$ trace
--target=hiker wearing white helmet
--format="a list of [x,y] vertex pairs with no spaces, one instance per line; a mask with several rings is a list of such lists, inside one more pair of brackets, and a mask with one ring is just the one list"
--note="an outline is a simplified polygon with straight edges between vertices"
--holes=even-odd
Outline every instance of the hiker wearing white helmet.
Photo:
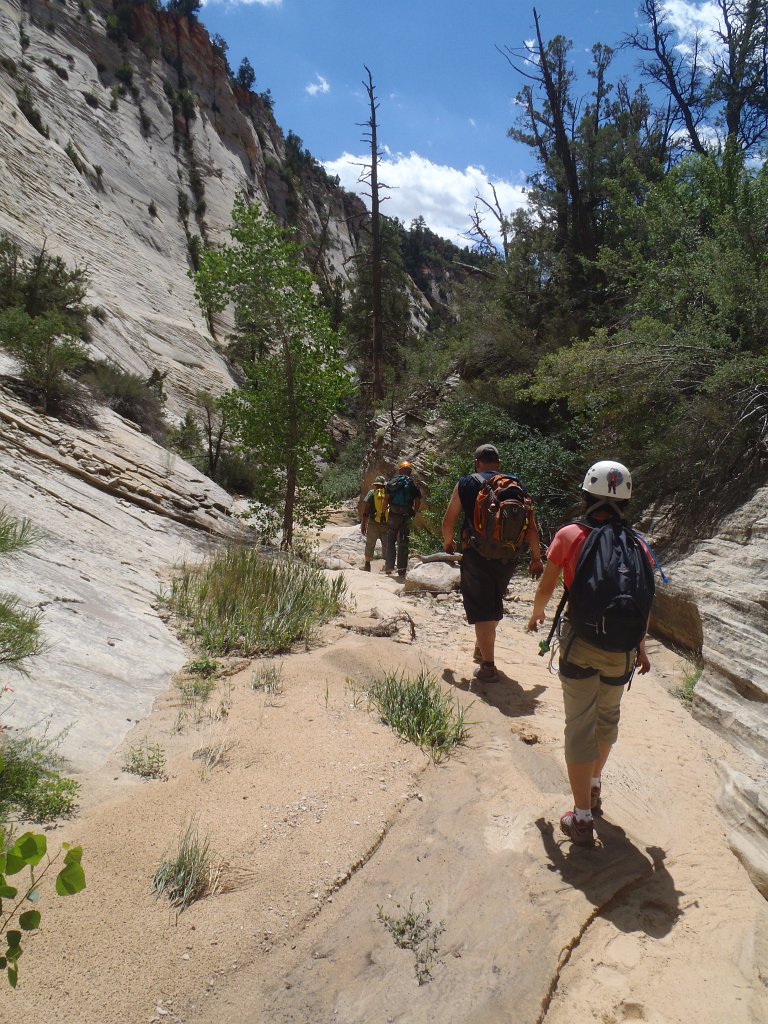
[[367,493],[364,500],[361,518],[361,532],[366,538],[363,570],[371,572],[371,561],[374,555],[377,540],[381,540],[382,557],[386,557],[387,527],[388,514],[385,477],[379,475],[374,479],[372,487]]
[[[654,589],[651,555],[643,541],[627,526],[624,517],[632,492],[632,475],[625,465],[613,459],[596,462],[586,473],[582,486],[584,515],[558,531],[547,552],[547,564],[536,593],[528,630],[536,632],[545,619],[545,609],[563,573],[565,592],[550,635],[551,640],[564,604],[568,601],[560,629],[559,676],[563,690],[565,713],[565,758],[575,806],[560,818],[561,829],[575,845],[594,846],[594,815],[602,814],[601,773],[617,737],[622,695],[636,668],[642,675],[651,669],[645,649],[645,635]],[[540,645],[542,654],[549,649],[549,640]]]

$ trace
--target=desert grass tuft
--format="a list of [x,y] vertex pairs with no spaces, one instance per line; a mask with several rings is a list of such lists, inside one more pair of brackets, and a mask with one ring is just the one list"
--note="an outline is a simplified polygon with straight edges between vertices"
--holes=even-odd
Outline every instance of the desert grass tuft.
[[317,626],[338,614],[347,585],[341,576],[329,582],[320,569],[289,557],[271,559],[257,549],[233,546],[221,550],[199,565],[182,565],[167,596],[168,605],[178,618],[186,634],[205,650],[218,656],[237,652],[248,655],[271,654],[289,650],[296,641],[309,639]]
[[703,666],[694,661],[690,660],[687,663],[687,671],[682,685],[672,691],[673,695],[677,697],[689,709],[692,705],[695,688],[703,672]]
[[200,835],[196,821],[190,821],[182,828],[176,853],[172,859],[163,861],[155,872],[152,881],[153,891],[159,896],[165,896],[173,906],[182,911],[195,901],[219,891],[222,866],[211,850],[209,837]]
[[389,725],[402,737],[426,750],[435,762],[442,760],[456,746],[464,742],[468,735],[468,724],[466,720],[466,710],[456,700],[445,694],[436,678],[422,669],[414,679],[406,678],[404,673],[390,672],[372,682],[368,688],[369,701],[379,714],[384,722]]

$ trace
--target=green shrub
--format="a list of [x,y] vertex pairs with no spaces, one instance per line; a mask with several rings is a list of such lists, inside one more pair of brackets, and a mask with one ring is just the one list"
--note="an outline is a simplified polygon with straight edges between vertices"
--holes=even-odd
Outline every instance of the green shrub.
[[435,762],[442,760],[455,746],[465,742],[468,735],[465,709],[455,700],[445,694],[436,678],[421,669],[415,679],[406,679],[403,673],[390,672],[372,682],[368,687],[369,702],[377,711],[385,723],[389,725],[403,738],[426,750]]
[[154,874],[152,881],[152,889],[158,896],[162,895],[181,911],[187,908],[191,903],[215,892],[218,887],[221,868],[216,862],[207,836],[200,836],[196,822],[189,822],[182,830],[179,840],[177,851],[172,859],[163,861]]
[[45,57],[42,62],[45,64],[59,76],[64,81],[68,80],[69,76],[67,70],[61,66],[56,64],[51,58]]
[[156,203],[152,199],[148,205],[148,211],[151,217],[157,218],[158,214],[158,209]]
[[329,504],[341,502],[360,495],[362,469],[370,444],[369,438],[361,430],[341,452],[336,461],[329,464],[323,474],[321,484],[322,495]]
[[141,427],[143,431],[159,442],[163,441],[165,436],[165,425],[162,408],[163,404],[156,387],[150,386],[147,379],[124,370],[116,364],[104,361],[93,362],[81,379],[94,395],[102,400],[108,407]]
[[93,92],[89,91],[83,91],[82,95],[89,106],[94,109],[100,109],[100,102],[97,96]]
[[40,738],[25,730],[14,734],[6,730],[0,734],[0,821],[5,822],[11,814],[37,822],[46,822],[71,813],[76,806],[80,786],[75,780],[64,778],[59,771],[60,760],[56,753],[56,749],[64,737],[64,733],[49,738],[46,731]]
[[216,660],[207,657],[203,657],[192,662],[187,667],[188,673],[205,678],[209,678],[216,675],[219,665]]
[[186,193],[179,190],[177,193],[179,219],[183,221],[188,219],[190,212],[189,198]]
[[[13,596],[0,593],[0,667],[25,672],[23,663],[27,659],[41,652],[44,646],[40,634],[41,611],[30,612]],[[12,556],[29,547],[38,536],[30,521],[13,519],[4,509],[0,509],[0,556]]]
[[167,775],[165,770],[166,762],[165,750],[158,744],[149,744],[146,737],[142,744],[133,746],[126,752],[122,770],[129,773],[138,775],[143,778],[156,779],[166,779]]
[[320,570],[287,556],[273,560],[256,549],[233,546],[219,551],[199,565],[183,565],[172,583],[168,605],[177,616],[185,632],[207,651],[221,655],[237,651],[247,655],[288,651],[297,640],[308,642],[316,626],[339,613],[346,588],[345,580],[340,576],[329,582]]
[[12,58],[5,56],[0,56],[0,65],[7,73],[13,77],[16,77],[18,73],[18,69],[16,63]]
[[49,138],[49,130],[42,120],[40,113],[34,105],[29,87],[24,84],[16,93],[19,108],[31,125],[42,135],[46,138]]
[[65,148],[66,153],[77,170],[79,174],[85,174],[87,170],[87,166],[80,157],[72,141],[70,140]]
[[0,345],[19,361],[22,383],[28,388],[34,401],[40,404],[44,412],[56,415],[80,415],[83,411],[83,395],[68,375],[83,366],[87,358],[85,350],[75,336],[73,327],[57,313],[47,313],[33,318],[17,306],[0,313]]

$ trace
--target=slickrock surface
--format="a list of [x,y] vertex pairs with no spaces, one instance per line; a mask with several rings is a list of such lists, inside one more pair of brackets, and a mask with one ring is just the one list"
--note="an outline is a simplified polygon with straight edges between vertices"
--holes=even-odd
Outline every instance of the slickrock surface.
[[[255,663],[217,681],[217,692],[198,723],[178,732],[178,694],[172,687],[124,743],[158,742],[167,750],[169,781],[141,782],[120,772],[121,752],[86,777],[85,812],[57,836],[83,843],[89,888],[75,899],[45,902],[45,930],[30,943],[19,990],[0,990],[0,1012],[74,1024],[285,1024],[289,1022],[499,1024],[648,1021],[652,1024],[761,1024],[768,1018],[768,907],[729,848],[714,802],[719,783],[715,763],[728,749],[724,740],[699,724],[669,691],[682,683],[686,665],[654,641],[649,647],[654,671],[635,681],[624,702],[621,737],[604,776],[605,813],[595,851],[571,850],[556,826],[568,800],[562,753],[562,702],[559,683],[536,653],[536,640],[525,633],[534,587],[528,580],[514,580],[499,638],[500,683],[470,687],[472,640],[457,597],[408,596],[394,579],[344,569],[355,604],[349,625],[410,614],[417,631],[380,638],[343,628],[344,619],[323,629],[322,645],[281,658],[282,693],[254,692]],[[385,669],[434,672],[447,693],[467,709],[468,743],[437,767],[369,712],[363,691],[368,679]],[[222,890],[178,915],[150,894],[149,879],[191,818],[223,859]],[[434,953],[421,957],[429,976],[419,986],[415,951],[397,947],[377,908],[397,921],[409,911],[428,915],[437,931]],[[224,761],[208,770],[196,752],[227,744]]]
[[28,676],[14,676],[12,701],[2,723],[25,726],[50,718],[50,733],[70,728],[60,750],[78,767],[102,764],[134,722],[145,715],[186,657],[181,645],[157,614],[157,598],[174,564],[186,558],[198,559],[216,535],[219,539],[242,534],[244,527],[229,514],[232,499],[212,482],[107,409],[101,412],[102,429],[85,432],[32,412],[0,388],[0,471],[3,483],[0,504],[15,516],[29,518],[40,536],[29,551],[12,559],[0,559],[0,589],[17,595],[26,605],[42,610],[46,653],[35,659]]

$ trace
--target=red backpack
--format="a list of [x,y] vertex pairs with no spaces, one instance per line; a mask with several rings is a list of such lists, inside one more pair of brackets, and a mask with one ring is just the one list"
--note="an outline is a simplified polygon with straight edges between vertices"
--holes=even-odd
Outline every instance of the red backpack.
[[523,546],[532,516],[533,505],[517,477],[496,474],[487,480],[482,474],[472,474],[481,486],[476,499],[472,519],[469,523],[470,531],[470,545],[484,557],[491,559],[509,560],[518,556]]

